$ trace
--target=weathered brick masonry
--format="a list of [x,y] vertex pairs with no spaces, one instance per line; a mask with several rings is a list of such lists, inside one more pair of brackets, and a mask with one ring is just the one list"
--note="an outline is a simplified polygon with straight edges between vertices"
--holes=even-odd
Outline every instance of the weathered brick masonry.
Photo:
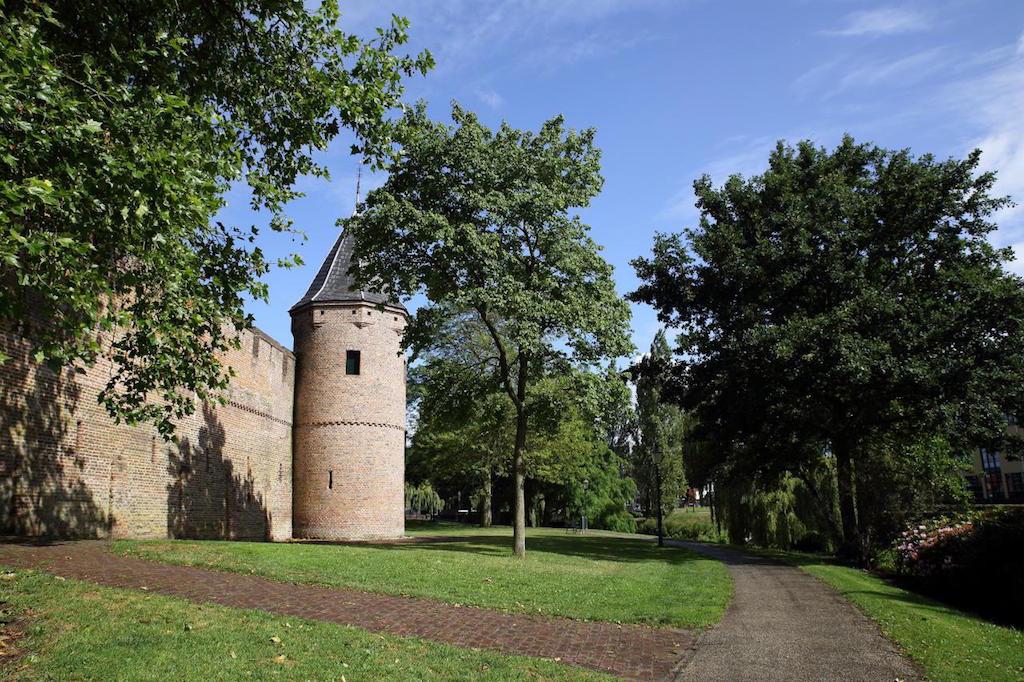
[[[405,321],[405,313],[390,309],[381,310],[368,304],[311,306],[293,316],[293,333],[299,358],[296,388],[294,527],[296,537],[325,539],[370,538],[392,538],[404,535],[404,474],[405,406],[404,357],[397,352]],[[347,350],[360,350],[360,374],[343,372]]]
[[[28,343],[0,330],[0,350],[13,359],[0,366],[0,533],[34,536],[236,538],[286,540],[294,535],[301,538],[346,539],[393,538],[404,534],[405,362],[400,343],[407,318],[406,310],[381,294],[357,289],[348,271],[354,253],[351,238],[341,235],[304,296],[291,310],[295,355],[259,330],[243,333],[241,348],[221,358],[236,371],[224,406],[204,405],[199,413],[177,425],[178,444],[166,444],[152,427],[115,424],[96,400],[112,373],[110,361],[101,361],[81,375],[69,370],[58,374],[32,362]],[[345,365],[350,352],[358,355],[352,368]]]
[[[296,377],[294,531],[297,538],[352,539],[395,538],[404,534],[404,456],[406,391],[405,362],[400,343],[406,323],[406,309],[392,303],[382,294],[359,290],[347,273],[353,254],[352,240],[343,235],[338,239],[304,297],[290,310],[298,368]],[[346,367],[350,353],[358,353],[357,366]]]
[[178,444],[164,442],[152,427],[114,424],[96,398],[112,372],[110,362],[101,361],[79,376],[69,370],[58,374],[31,361],[27,342],[0,331],[0,350],[13,357],[0,367],[0,532],[31,536],[96,537],[167,537],[288,539],[292,531],[292,432],[294,355],[259,330],[242,334],[242,347],[223,358],[237,372],[227,393],[228,405],[204,407],[178,426]]

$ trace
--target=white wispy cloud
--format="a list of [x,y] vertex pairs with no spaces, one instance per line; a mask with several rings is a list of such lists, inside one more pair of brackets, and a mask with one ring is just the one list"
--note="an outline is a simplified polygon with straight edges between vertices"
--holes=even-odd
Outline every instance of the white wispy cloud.
[[997,244],[1014,248],[1017,255],[1016,269],[1024,275],[1024,118],[1021,114],[1024,109],[1024,53],[1019,48],[1019,44],[1005,51],[1003,59],[975,76],[953,84],[947,92],[947,102],[981,132],[968,140],[968,148],[982,149],[982,167],[997,172],[997,181],[993,191],[998,195],[1009,195],[1018,205],[1003,209],[995,218],[1000,227],[995,237]]
[[549,68],[618,51],[635,38],[625,30],[600,32],[594,27],[618,15],[673,7],[672,0],[511,0],[483,2],[476,0],[450,0],[438,3],[425,3],[419,0],[395,0],[384,7],[376,0],[354,0],[348,3],[348,24],[343,10],[342,23],[346,29],[368,36],[375,26],[388,21],[391,13],[408,17],[411,22],[410,34],[417,46],[421,44],[431,50],[438,62],[435,74],[460,70],[463,66],[502,53],[510,64],[532,69],[546,59]]
[[950,69],[959,59],[946,48],[939,46],[921,50],[897,57],[890,55],[866,56],[862,54],[850,54],[817,64],[796,77],[791,84],[793,91],[802,96],[819,95],[823,99],[829,99],[850,90],[869,88],[882,85],[904,88],[916,85],[926,80],[938,72]]
[[930,27],[930,21],[925,15],[909,9],[900,7],[882,7],[871,10],[853,12],[846,15],[841,26],[835,29],[824,31],[825,34],[843,36],[875,36],[901,34],[925,30]]
[[504,98],[497,92],[491,88],[482,86],[476,88],[474,92],[477,98],[490,108],[496,110],[500,109],[504,103]]
[[941,46],[923,50],[898,58],[880,58],[867,61],[847,72],[840,79],[836,87],[830,94],[836,94],[847,89],[857,87],[868,87],[884,83],[898,82],[903,85],[911,85],[923,80],[935,72],[945,67],[948,61]]

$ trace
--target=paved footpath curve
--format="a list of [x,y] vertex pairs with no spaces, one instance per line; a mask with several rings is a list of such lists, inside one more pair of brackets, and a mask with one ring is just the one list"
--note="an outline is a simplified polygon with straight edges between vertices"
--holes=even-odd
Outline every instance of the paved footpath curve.
[[693,631],[520,615],[472,607],[459,607],[427,599],[380,595],[356,590],[334,589],[280,582],[247,575],[165,564],[110,554],[102,541],[84,541],[47,544],[0,544],[0,565],[39,569],[61,576],[113,587],[138,589],[198,601],[355,626],[374,631],[421,638],[459,646],[491,649],[505,653],[547,658],[632,679],[651,680],[665,678],[691,654],[696,637]]
[[677,668],[676,680],[718,681],[819,680],[868,681],[921,680],[924,676],[879,633],[876,625],[829,586],[798,568],[722,547],[696,543],[668,541],[672,545],[685,547],[719,559],[727,565],[734,581],[734,597],[721,622],[700,637],[695,653]]

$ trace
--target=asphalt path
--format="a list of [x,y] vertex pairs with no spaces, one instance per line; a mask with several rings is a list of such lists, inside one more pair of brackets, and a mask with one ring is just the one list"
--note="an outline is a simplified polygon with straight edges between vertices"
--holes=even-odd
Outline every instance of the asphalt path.
[[675,680],[727,681],[818,680],[868,681],[923,680],[923,674],[881,634],[877,626],[832,588],[806,572],[783,563],[718,546],[667,540],[667,544],[684,547],[718,559],[726,564],[734,581],[734,596],[721,622],[699,637],[693,656],[675,671]]

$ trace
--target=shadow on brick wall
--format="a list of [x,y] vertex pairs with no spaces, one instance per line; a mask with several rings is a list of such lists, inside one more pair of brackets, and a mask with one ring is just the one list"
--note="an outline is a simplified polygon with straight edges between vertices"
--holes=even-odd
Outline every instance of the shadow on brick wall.
[[167,528],[169,537],[196,539],[244,539],[263,540],[270,539],[272,518],[265,506],[262,494],[257,492],[255,480],[248,466],[236,471],[236,464],[225,456],[224,449],[226,438],[225,429],[212,406],[204,405],[202,409],[203,423],[194,439],[184,438],[179,440],[178,452],[170,454],[168,468],[170,482],[167,487]]
[[103,537],[109,533],[106,499],[96,499],[83,479],[88,463],[81,450],[82,422],[75,417],[81,393],[72,370],[54,372],[31,361],[26,346],[0,334],[0,344],[12,358],[0,366],[0,532],[22,536],[49,537]]

